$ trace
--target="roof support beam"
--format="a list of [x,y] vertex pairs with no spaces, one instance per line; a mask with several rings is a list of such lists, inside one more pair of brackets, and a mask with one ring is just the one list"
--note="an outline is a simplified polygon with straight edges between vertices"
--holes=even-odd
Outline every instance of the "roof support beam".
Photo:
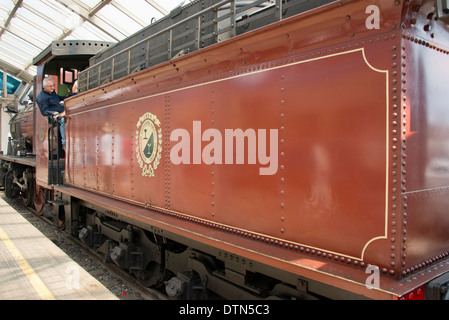
[[3,92],[2,96],[3,98],[7,98],[7,72],[3,71],[2,70],[3,74],[3,85],[2,92]]
[[[116,41],[120,41],[123,38],[127,36],[127,35],[101,19],[95,15],[90,16],[90,11],[86,9],[82,3],[76,0],[55,0],[63,5],[82,18],[84,21],[88,21],[103,32]],[[101,2],[108,2],[103,4],[106,5],[111,1],[110,0],[106,0]],[[102,10],[99,7],[98,10]]]
[[148,3],[152,6],[163,15],[165,16],[168,15],[169,11],[168,13],[166,10],[153,0],[146,0],[147,4]]
[[15,3],[14,7],[10,13],[6,21],[5,22],[4,27],[1,31],[0,29],[0,38],[8,27],[11,21],[14,17],[17,12],[18,9],[22,6],[23,0],[17,0]]
[[17,78],[18,78],[28,83],[32,83],[34,78],[33,75],[30,74],[25,71],[10,64],[6,62],[0,58],[0,70],[2,70]]
[[23,7],[35,15],[46,21],[50,24],[54,24],[53,25],[55,29],[63,30],[64,28],[65,27],[58,23],[57,23],[54,21],[49,17],[43,13],[36,9],[30,5],[24,2]]
[[143,21],[131,12],[121,5],[116,1],[111,1],[112,5],[129,17],[132,19],[142,27],[142,28],[147,26],[149,24]]
[[89,13],[89,17],[91,17],[95,16],[98,12],[112,1],[113,0],[103,0],[95,6]]

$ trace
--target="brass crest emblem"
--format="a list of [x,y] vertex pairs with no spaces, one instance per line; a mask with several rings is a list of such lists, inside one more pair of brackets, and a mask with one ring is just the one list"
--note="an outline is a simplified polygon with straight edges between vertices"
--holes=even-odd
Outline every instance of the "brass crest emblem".
[[162,146],[163,140],[161,123],[157,117],[151,113],[147,112],[139,120],[136,127],[136,154],[137,160],[142,170],[142,175],[145,177],[155,177],[155,171],[159,166],[162,154]]

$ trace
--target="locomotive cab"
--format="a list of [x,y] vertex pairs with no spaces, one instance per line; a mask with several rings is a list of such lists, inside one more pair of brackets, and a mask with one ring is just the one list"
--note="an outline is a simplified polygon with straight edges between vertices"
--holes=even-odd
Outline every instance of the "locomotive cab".
[[[77,79],[78,71],[82,71],[89,66],[89,60],[95,55],[111,45],[105,42],[85,41],[56,41],[34,59],[33,63],[37,66],[37,75],[35,79],[35,97],[43,90],[43,79],[49,77],[53,79],[55,83],[55,91],[59,96],[68,97],[74,94],[74,86]],[[39,105],[35,102],[35,142],[34,140],[36,159],[36,179],[37,185],[47,188],[52,185],[57,185],[62,184],[63,174],[65,166],[65,154],[61,144],[61,137],[58,123],[52,119],[43,116],[39,110]]]
[[[6,195],[10,198],[20,197],[26,206],[33,206],[40,215],[47,200],[51,199],[51,193],[54,185],[62,184],[62,179],[65,166],[65,154],[61,147],[61,137],[57,124],[41,114],[38,104],[35,102],[15,114],[10,122],[12,139],[9,144],[7,154],[0,156],[0,183],[5,189]],[[75,93],[73,88],[78,76],[78,71],[82,71],[89,66],[89,59],[111,45],[111,43],[87,41],[55,41],[32,61],[37,67],[37,75],[34,80],[34,88],[33,97],[37,97],[43,88],[43,81],[44,77],[50,77],[54,80],[56,93],[61,96],[69,96]]]

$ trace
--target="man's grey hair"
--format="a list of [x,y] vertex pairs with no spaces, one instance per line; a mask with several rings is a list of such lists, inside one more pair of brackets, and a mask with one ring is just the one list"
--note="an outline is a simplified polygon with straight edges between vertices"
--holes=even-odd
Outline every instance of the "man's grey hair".
[[52,78],[46,77],[45,79],[44,77],[43,83],[43,87],[45,87],[49,84],[51,83],[54,84],[55,82]]

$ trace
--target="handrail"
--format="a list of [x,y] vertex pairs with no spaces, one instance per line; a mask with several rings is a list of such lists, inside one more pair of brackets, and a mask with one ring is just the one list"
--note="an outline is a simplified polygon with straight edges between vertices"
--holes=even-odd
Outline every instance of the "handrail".
[[231,2],[235,2],[235,0],[224,0],[220,2],[197,13],[166,28],[151,35],[120,51],[112,55],[106,59],[102,61],[96,63],[89,67],[87,71],[100,65],[106,61],[111,60],[120,55],[128,51],[129,51],[138,46],[145,43],[162,34],[172,30],[188,21],[198,18],[202,15],[214,10],[222,6]]
[[[60,172],[60,159],[61,161],[60,150],[61,148],[59,136],[59,127],[61,124],[52,116],[48,116],[48,145],[49,151],[48,149],[50,165],[49,172],[50,170],[49,177],[49,185],[61,185]],[[53,153],[55,138],[56,140],[56,159],[55,158],[55,154]],[[56,138],[54,135],[54,130],[56,127]],[[56,168],[54,164],[56,160]]]
[[[229,26],[215,32],[214,37],[224,33],[230,33],[231,38],[236,36],[236,29],[237,25],[236,20],[238,15],[248,10],[259,7],[261,4],[269,2],[266,0],[257,0],[245,5],[241,8],[237,9],[236,0],[223,0],[163,29],[152,34],[126,48],[123,49],[100,61],[93,64],[80,73],[87,74],[86,88],[88,91],[93,83],[101,83],[102,66],[107,63],[110,63],[110,80],[115,80],[116,71],[116,58],[124,54],[128,53],[127,68],[123,68],[123,71],[127,69],[128,75],[131,71],[131,63],[130,54],[132,50],[141,45],[146,44],[149,51],[149,41],[156,38],[162,34],[169,33],[168,56],[168,60],[173,58],[174,51],[178,51],[179,47],[174,48],[173,30],[178,27],[195,20],[198,20],[197,38],[189,43],[191,45],[196,42],[196,49],[200,49],[201,42],[201,16],[214,11],[229,4],[229,12],[220,17],[216,17],[212,22],[215,24],[229,20]],[[276,6],[276,20],[282,20],[282,8],[284,0],[276,0],[266,7]],[[98,66],[98,79],[92,83],[91,78],[91,71],[94,71]],[[145,63],[140,66],[148,67],[149,62],[147,56]],[[191,30],[191,33],[196,32]]]

